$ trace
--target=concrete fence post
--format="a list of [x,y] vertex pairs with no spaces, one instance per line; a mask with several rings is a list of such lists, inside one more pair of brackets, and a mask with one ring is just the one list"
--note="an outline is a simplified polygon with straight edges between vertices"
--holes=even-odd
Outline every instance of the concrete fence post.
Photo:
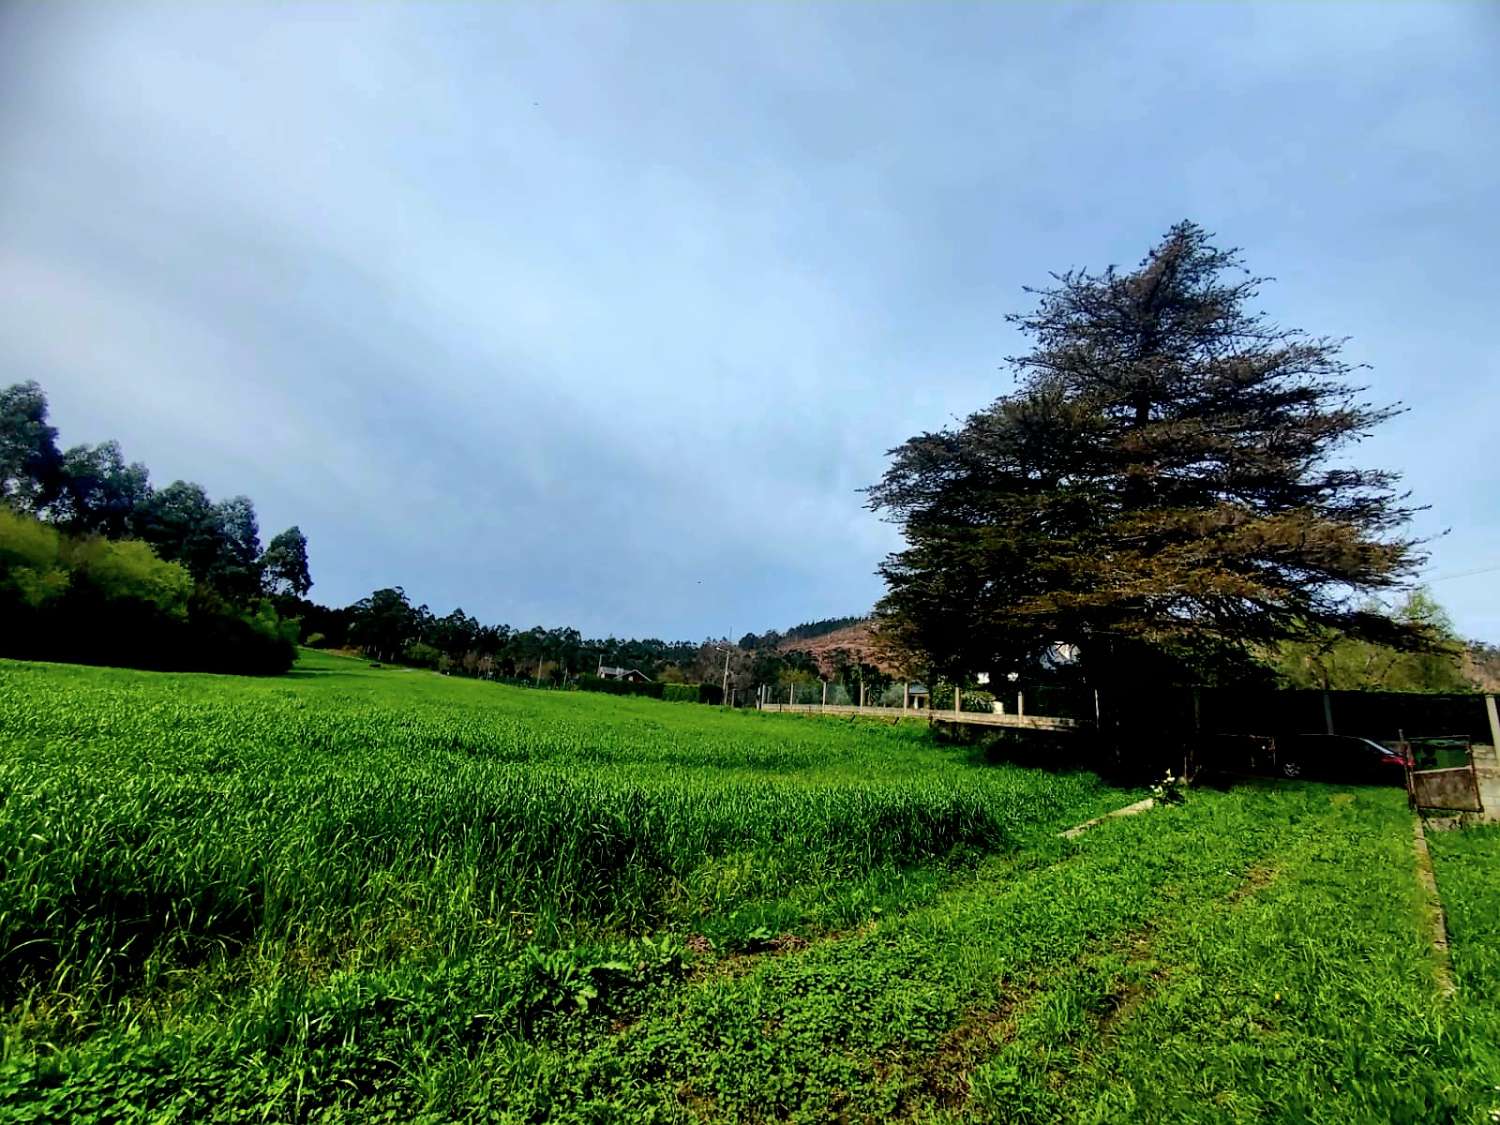
[[1024,693],[1018,690],[1017,695],[1017,708],[1016,712],[1017,716],[1024,716]]
[[1331,695],[1328,691],[1323,691],[1322,698],[1326,730],[1326,734],[1331,735],[1335,734]]
[[961,704],[962,690],[959,683],[955,680],[954,687],[954,711],[955,715],[961,714]]
[[1488,694],[1485,698],[1488,721],[1491,737],[1492,746],[1500,756],[1500,716],[1497,711],[1496,697],[1492,694]]

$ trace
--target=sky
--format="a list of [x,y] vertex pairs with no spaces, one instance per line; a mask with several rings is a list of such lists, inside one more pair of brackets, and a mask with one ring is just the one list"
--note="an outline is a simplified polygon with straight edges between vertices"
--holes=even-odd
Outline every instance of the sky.
[[1432,551],[1426,578],[1467,635],[1500,642],[1499,570],[1500,542],[1500,371],[1494,263],[1500,240],[1500,6],[1483,3],[1084,5],[1001,3],[519,4],[57,4],[0,4],[0,382],[40,381],[64,444],[114,439],[162,485],[180,477],[255,499],[264,539],[294,523],[309,536],[315,600],[340,605],[392,584],[442,614],[458,605],[487,622],[577,626],[589,635],[728,636],[868,610],[882,590],[875,566],[901,541],[860,496],[904,438],[954,422],[1012,388],[1003,360],[1025,346],[1005,320],[1053,270],[1134,265],[1174,221],[1194,219],[1272,278],[1259,303],[1279,323],[1342,338],[1376,400],[1410,407],[1359,448],[1360,461],[1402,471]]

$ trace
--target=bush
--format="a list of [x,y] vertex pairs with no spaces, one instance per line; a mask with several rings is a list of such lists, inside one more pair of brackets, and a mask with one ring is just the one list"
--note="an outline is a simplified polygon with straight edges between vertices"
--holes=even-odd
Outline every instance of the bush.
[[662,699],[665,687],[679,685],[665,685],[658,683],[637,683],[621,680],[606,679],[593,675],[584,674],[578,677],[576,683],[581,690],[600,692],[619,695],[638,695],[658,699]]
[[703,683],[692,683],[690,684],[665,684],[662,697],[665,701],[716,704],[722,702],[722,688],[718,685]]
[[136,599],[151,605],[165,615],[181,620],[186,618],[194,584],[192,578],[182,566],[161,560],[147,544],[132,540],[114,541],[92,538],[76,542],[69,553],[75,580],[89,584],[107,600]]
[[54,528],[0,507],[0,600],[34,610],[65,593],[70,583],[70,574],[62,559],[62,538]]
[[190,600],[186,646],[184,651],[164,654],[164,660],[153,667],[258,675],[280,674],[290,669],[296,658],[297,622],[281,620],[269,602],[262,600],[247,609],[236,607],[206,587],[198,587]]
[[136,541],[69,536],[33,518],[0,507],[0,616],[7,626],[0,633],[0,654],[21,658],[170,670],[271,674],[287,671],[295,661],[296,622],[282,621],[267,601],[235,606],[205,587],[197,587],[183,566],[159,559],[147,544]]
[[402,656],[402,661],[409,665],[432,669],[437,668],[442,654],[440,650],[433,646],[422,642],[414,642],[406,647]]
[[[965,688],[962,695],[962,708],[963,712],[991,713],[996,696],[991,692],[974,688]],[[951,684],[940,683],[931,689],[929,704],[933,711],[951,711],[953,706],[953,689]]]
[[319,632],[314,632],[309,634],[304,642],[308,647],[319,648],[326,646],[327,639],[323,633]]

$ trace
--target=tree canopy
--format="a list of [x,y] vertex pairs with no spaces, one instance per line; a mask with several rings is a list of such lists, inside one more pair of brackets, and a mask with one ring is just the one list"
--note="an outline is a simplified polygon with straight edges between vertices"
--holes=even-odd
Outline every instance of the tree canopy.
[[885,644],[945,675],[1033,666],[1065,644],[1096,684],[1148,676],[1204,681],[1246,673],[1266,644],[1328,633],[1409,649],[1432,640],[1424,624],[1368,610],[1368,596],[1402,584],[1423,559],[1418,544],[1401,533],[1410,514],[1395,473],[1347,464],[1347,449],[1398,410],[1365,402],[1338,340],[1276,326],[1250,307],[1264,281],[1244,271],[1239,251],[1218,249],[1204,229],[1186,222],[1173,227],[1134,271],[1069,271],[1037,291],[1035,309],[1011,318],[1033,347],[1009,361],[1018,386],[955,428],[915,436],[892,451],[890,467],[869,492],[869,504],[902,527],[907,545],[881,565],[888,589],[878,608]]
[[34,380],[0,390],[0,500],[14,510],[35,516],[74,536],[98,535],[111,539],[140,539],[163,560],[180,563],[196,580],[230,602],[244,604],[265,595],[301,597],[311,588],[306,536],[295,526],[276,536],[263,554],[254,503],[242,494],[215,503],[200,484],[179,480],[154,489],[145,464],[126,461],[117,441],[57,449],[57,430],[49,424],[46,394]]
[[1395,608],[1394,617],[1426,630],[1436,642],[1428,651],[1405,651],[1326,630],[1302,640],[1284,642],[1271,651],[1270,661],[1281,682],[1289,687],[1331,690],[1367,690],[1457,692],[1473,690],[1474,684],[1464,665],[1465,646],[1444,609],[1424,590],[1414,590]]
[[306,596],[313,584],[310,574],[306,537],[295,524],[272,538],[261,559],[263,584],[269,594],[300,598]]
[[310,589],[306,540],[298,527],[279,534],[263,554],[254,503],[245,495],[214,502],[201,485],[180,480],[156,490],[143,463],[127,461],[116,441],[59,450],[44,391],[29,381],[0,390],[0,502],[7,510],[0,537],[0,600],[13,616],[4,647],[8,654],[162,667],[265,671],[285,670],[294,659],[295,624],[286,629],[266,597],[298,598]]

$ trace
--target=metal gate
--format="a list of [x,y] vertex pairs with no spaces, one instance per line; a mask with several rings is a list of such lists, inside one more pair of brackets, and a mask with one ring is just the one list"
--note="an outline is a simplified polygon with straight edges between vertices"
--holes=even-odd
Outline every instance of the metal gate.
[[1471,745],[1466,737],[1411,738],[1404,744],[1411,767],[1408,771],[1408,793],[1415,808],[1474,812],[1484,812]]

